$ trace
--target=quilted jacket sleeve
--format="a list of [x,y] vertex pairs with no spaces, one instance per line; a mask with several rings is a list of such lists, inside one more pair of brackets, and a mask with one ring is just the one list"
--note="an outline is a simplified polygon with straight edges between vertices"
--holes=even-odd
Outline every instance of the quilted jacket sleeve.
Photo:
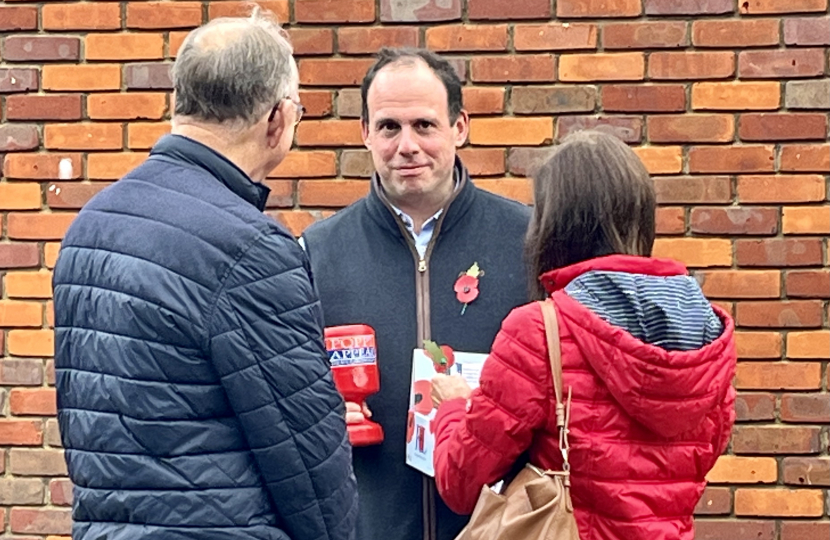
[[435,477],[438,491],[448,506],[457,513],[471,514],[483,486],[501,479],[510,469],[521,454],[530,447],[535,430],[543,426],[548,416],[552,389],[550,372],[544,340],[544,329],[539,308],[532,304],[514,310],[505,320],[494,342],[491,353],[482,370],[479,387],[472,394],[466,412],[463,400],[452,400],[442,404],[436,416],[436,445],[434,453]]
[[276,233],[262,235],[230,269],[211,316],[209,351],[230,403],[238,419],[282,526],[294,540],[346,540],[354,537],[357,508],[356,483],[351,466],[351,450],[346,431],[343,400],[335,388],[323,343],[321,308],[309,280],[307,260],[294,240]]

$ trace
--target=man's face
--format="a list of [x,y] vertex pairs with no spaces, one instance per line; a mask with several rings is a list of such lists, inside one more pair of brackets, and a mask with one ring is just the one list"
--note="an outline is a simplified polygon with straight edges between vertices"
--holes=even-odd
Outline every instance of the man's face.
[[409,206],[417,206],[423,201],[435,202],[436,197],[447,196],[452,192],[453,172],[456,149],[465,143],[468,131],[468,117],[463,111],[452,124],[448,113],[447,92],[442,82],[424,62],[417,61],[412,64],[392,64],[379,71],[370,87],[367,97],[368,119],[363,126],[364,143],[370,151],[383,188],[392,202]]

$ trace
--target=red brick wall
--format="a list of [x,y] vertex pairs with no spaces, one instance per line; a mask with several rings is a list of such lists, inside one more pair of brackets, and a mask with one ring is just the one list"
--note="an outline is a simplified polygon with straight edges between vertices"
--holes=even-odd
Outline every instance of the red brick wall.
[[[660,200],[657,254],[680,258],[698,273],[706,293],[735,314],[739,327],[738,422],[728,454],[710,475],[712,483],[698,508],[699,540],[809,540],[830,538],[828,441],[830,358],[828,239],[830,233],[828,115],[830,108],[828,0],[296,0],[260,2],[291,23],[308,115],[297,131],[297,151],[271,175],[269,212],[296,231],[366,193],[371,164],[359,136],[359,82],[373,51],[383,44],[425,45],[448,54],[466,80],[465,99],[472,116],[470,145],[461,152],[481,186],[529,202],[528,167],[556,137],[587,126],[603,126],[633,145],[655,177]],[[8,534],[30,537],[68,534],[70,498],[54,415],[51,273],[61,238],[75,213],[94,193],[141,161],[158,136],[169,128],[169,66],[187,30],[214,16],[237,13],[238,2],[164,1],[6,1],[0,4],[2,42],[0,152],[2,156],[0,263],[0,521]],[[74,177],[60,182],[57,163],[67,157],[74,163]]]

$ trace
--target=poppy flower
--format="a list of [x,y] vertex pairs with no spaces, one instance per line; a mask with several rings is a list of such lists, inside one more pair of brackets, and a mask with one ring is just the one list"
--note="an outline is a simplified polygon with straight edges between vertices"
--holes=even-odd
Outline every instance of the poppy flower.
[[478,278],[466,274],[462,274],[455,283],[454,288],[458,301],[465,304],[469,303],[476,299],[479,293],[478,286],[479,281]]

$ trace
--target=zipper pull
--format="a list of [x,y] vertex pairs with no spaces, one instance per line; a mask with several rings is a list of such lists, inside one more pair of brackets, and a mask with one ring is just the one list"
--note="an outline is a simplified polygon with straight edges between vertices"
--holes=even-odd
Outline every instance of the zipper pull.
[[427,268],[425,259],[421,258],[418,265],[418,270],[421,274],[425,272]]

